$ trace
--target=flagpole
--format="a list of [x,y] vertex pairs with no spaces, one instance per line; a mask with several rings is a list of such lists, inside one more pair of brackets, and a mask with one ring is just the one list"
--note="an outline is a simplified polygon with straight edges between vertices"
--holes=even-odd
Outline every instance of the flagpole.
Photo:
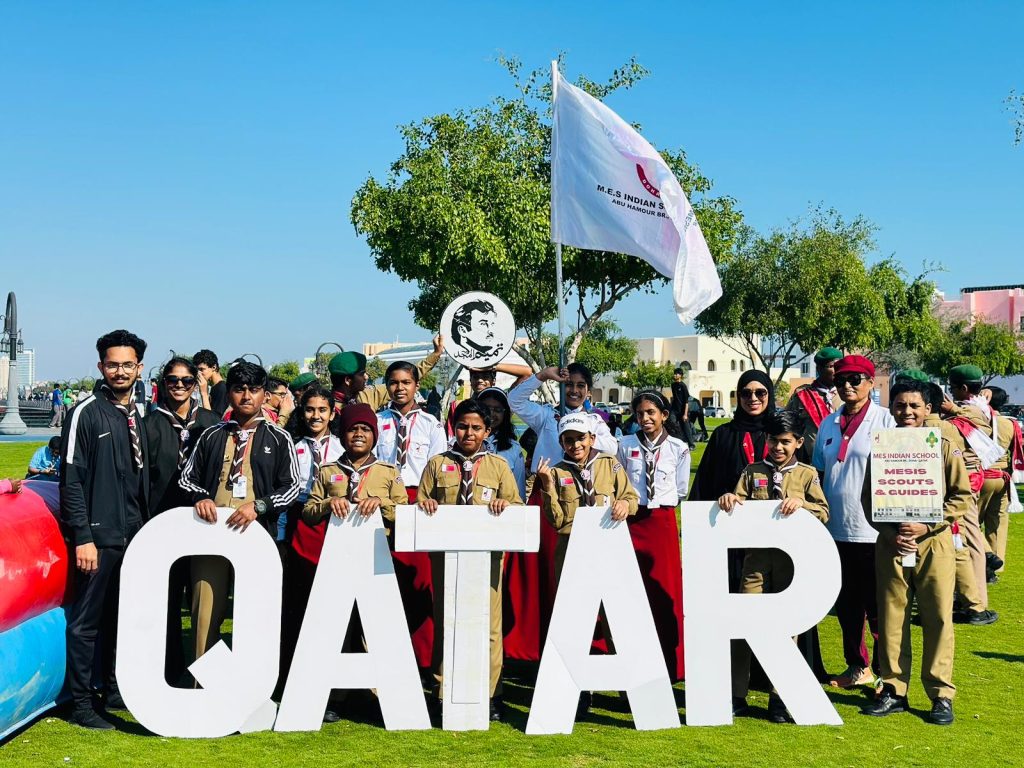
[[[562,249],[562,243],[555,241],[556,282],[556,294],[558,317],[558,354],[559,358],[558,365],[560,370],[565,367],[566,361],[564,338],[565,338],[563,298]],[[557,95],[557,83],[558,77],[557,60],[552,60],[551,65],[552,109],[553,114],[552,131],[552,149],[555,143],[554,130],[554,106]],[[559,415],[565,415],[565,383],[560,381],[559,392]]]

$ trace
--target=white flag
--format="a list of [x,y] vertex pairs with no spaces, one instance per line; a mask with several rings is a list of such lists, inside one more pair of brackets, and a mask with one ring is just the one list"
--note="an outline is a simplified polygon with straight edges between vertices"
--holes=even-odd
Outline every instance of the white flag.
[[623,253],[643,259],[663,275],[672,278],[675,309],[681,323],[688,323],[723,294],[717,270],[690,203],[672,171],[648,141],[601,102],[565,81],[553,66],[554,112],[551,155],[551,241],[579,248]]

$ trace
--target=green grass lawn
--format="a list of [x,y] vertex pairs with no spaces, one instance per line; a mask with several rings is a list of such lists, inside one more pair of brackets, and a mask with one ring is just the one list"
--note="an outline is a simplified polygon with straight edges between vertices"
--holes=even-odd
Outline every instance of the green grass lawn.
[[[999,584],[989,586],[990,602],[1002,617],[989,627],[957,626],[954,679],[959,691],[955,702],[956,724],[947,728],[931,726],[922,719],[929,706],[916,676],[909,695],[914,712],[878,720],[858,714],[865,692],[829,691],[829,695],[846,724],[842,727],[773,725],[760,717],[739,718],[732,727],[678,729],[644,733],[634,731],[625,702],[612,694],[595,696],[595,708],[570,736],[527,737],[524,733],[530,695],[530,668],[507,669],[506,699],[510,709],[510,722],[480,733],[416,732],[389,733],[376,723],[372,707],[353,705],[353,719],[325,726],[318,733],[292,734],[260,733],[214,740],[166,739],[149,735],[128,718],[121,732],[96,734],[79,729],[50,714],[13,737],[0,751],[0,766],[90,766],[253,765],[283,767],[319,764],[469,765],[534,763],[568,765],[688,765],[899,766],[1007,766],[1024,764],[1024,749],[1017,740],[1022,721],[1019,706],[1024,697],[1024,564],[1016,560],[1016,539],[1024,533],[1024,514],[1011,516],[1009,565]],[[838,624],[830,615],[819,626],[826,669],[836,673],[843,668]],[[22,473],[34,446],[0,444],[0,475]],[[768,695],[754,692],[749,699],[762,716]],[[912,627],[916,660],[920,653],[920,628]]]

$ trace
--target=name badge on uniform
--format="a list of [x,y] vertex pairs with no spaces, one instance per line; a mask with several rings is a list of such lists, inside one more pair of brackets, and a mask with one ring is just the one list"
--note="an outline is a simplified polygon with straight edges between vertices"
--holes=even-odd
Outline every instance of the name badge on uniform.
[[304,447],[297,447],[296,450],[296,454],[298,455],[302,455],[306,452]]
[[567,486],[572,486],[575,484],[572,477],[564,477],[559,480],[559,485],[564,487]]
[[486,487],[481,487],[481,498],[483,502],[488,502],[492,500],[493,496],[494,489]]
[[384,422],[381,426],[382,431],[387,431],[391,429],[392,425],[390,422]]
[[641,453],[640,449],[633,448],[635,449],[630,449],[629,454],[630,459],[638,459],[641,457]]
[[329,478],[330,483],[342,482],[345,478],[344,474],[332,474]]
[[754,488],[768,488],[768,482],[767,478],[754,478]]
[[445,473],[454,472],[458,472],[459,470],[457,465],[453,464],[442,464],[441,471]]
[[233,485],[233,498],[240,499],[244,499],[247,494],[247,478],[243,475],[236,480]]

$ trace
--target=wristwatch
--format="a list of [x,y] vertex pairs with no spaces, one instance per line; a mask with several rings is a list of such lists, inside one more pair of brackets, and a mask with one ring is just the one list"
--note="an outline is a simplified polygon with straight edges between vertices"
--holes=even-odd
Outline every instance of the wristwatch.
[[254,503],[254,508],[258,516],[267,513],[267,503],[262,499],[257,499]]

